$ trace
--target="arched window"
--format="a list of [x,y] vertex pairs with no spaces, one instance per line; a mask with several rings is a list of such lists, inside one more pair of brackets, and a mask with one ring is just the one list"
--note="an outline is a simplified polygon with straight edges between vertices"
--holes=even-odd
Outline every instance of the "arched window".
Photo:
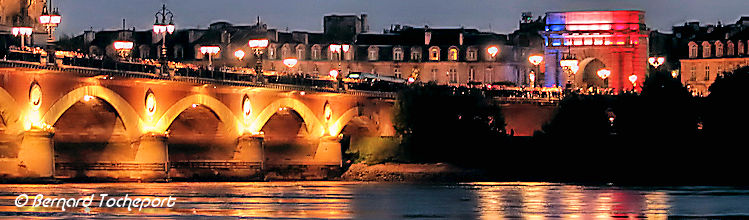
[[304,44],[300,44],[296,46],[296,58],[299,60],[304,60],[305,58],[305,52],[306,46]]
[[458,59],[459,49],[457,47],[453,46],[449,48],[448,55],[448,60],[453,61],[457,61]]
[[475,81],[476,81],[475,71],[474,67],[470,67],[469,69],[468,80],[472,82]]
[[689,45],[689,58],[697,58],[698,54],[698,45],[694,42],[690,42]]
[[716,41],[715,44],[715,56],[718,57],[722,57],[723,55],[723,48],[724,50],[723,43],[720,41]]
[[421,48],[419,47],[411,47],[411,61],[421,61],[422,58],[421,53]]
[[399,79],[402,78],[402,73],[399,67],[396,66],[394,69],[394,77]]
[[439,61],[440,59],[440,51],[439,47],[435,46],[431,46],[429,50],[429,60],[435,61]]
[[401,47],[395,47],[393,50],[393,60],[396,61],[402,61],[403,59],[403,48]]
[[707,41],[703,41],[702,45],[703,49],[703,55],[702,53],[703,58],[707,58],[711,57],[711,44]]
[[291,46],[288,44],[284,44],[281,49],[281,56],[280,58],[284,59],[292,56],[291,50]]
[[728,42],[727,40],[727,56],[734,56],[735,54],[735,46],[733,42],[729,40]]
[[321,58],[321,46],[318,44],[316,44],[312,46],[311,51],[311,59],[314,60],[320,60]]
[[368,60],[371,61],[377,61],[379,57],[379,48],[376,46],[372,45],[368,47]]
[[745,45],[743,41],[738,41],[737,47],[738,45],[738,50],[737,54],[740,55],[744,55],[745,53]]

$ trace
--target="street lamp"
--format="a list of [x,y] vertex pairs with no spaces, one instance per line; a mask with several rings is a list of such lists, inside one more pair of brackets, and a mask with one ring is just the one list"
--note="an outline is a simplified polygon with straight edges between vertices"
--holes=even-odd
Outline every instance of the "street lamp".
[[638,77],[637,75],[633,74],[628,77],[628,78],[631,83],[632,83],[632,88],[633,86],[632,90],[635,91],[636,84]]
[[604,68],[597,71],[597,75],[604,81],[604,86],[607,87],[608,87],[608,83],[607,80],[610,75],[611,75],[611,71],[605,68]]
[[20,34],[21,44],[21,45],[22,50],[25,46],[26,37],[30,37],[32,35],[33,31],[34,30],[30,27],[14,27],[13,26],[12,31],[13,36],[19,36]]
[[535,74],[532,70],[529,74],[530,86],[531,88],[535,87]]
[[[161,74],[164,74],[166,71],[167,62],[166,61],[167,51],[165,42],[167,34],[171,34],[175,31],[175,26],[173,22],[173,13],[166,8],[165,4],[163,4],[161,11],[157,11],[155,15],[156,20],[153,26],[153,30],[156,35],[162,34],[162,39],[161,54],[160,58],[161,62]],[[167,23],[166,17],[169,16],[169,22]],[[160,15],[161,19],[158,19]]]
[[[535,66],[536,72],[540,72],[539,64],[542,62],[543,62],[543,56],[539,55],[530,55],[528,59],[531,64]],[[533,82],[534,80],[530,80],[532,81],[531,84],[535,83]],[[534,78],[535,80],[535,75],[534,74]],[[534,86],[532,85],[531,85],[532,87]]]
[[574,81],[574,78],[576,73],[579,69],[579,62],[573,55],[569,54],[568,54],[561,60],[560,61],[560,65],[565,73],[567,73],[568,77],[568,87],[571,87]]
[[209,58],[209,65],[208,63],[209,69],[212,69],[212,56],[218,54],[220,50],[220,47],[218,46],[202,46],[201,45],[200,50],[202,54],[207,54]]
[[269,39],[253,39],[248,42],[249,46],[253,51],[254,57],[255,55],[256,61],[255,70],[256,76],[255,78],[256,82],[262,81],[263,74],[262,71],[262,58],[263,50],[268,47],[269,43]]
[[52,0],[48,0],[47,4],[44,5],[42,12],[39,18],[39,22],[44,26],[47,32],[48,36],[48,42],[53,42],[55,38],[54,37],[54,33],[57,27],[61,22],[61,16],[56,7],[51,13],[52,7]]
[[677,78],[679,74],[679,70],[673,70],[671,71],[671,75],[673,78]]
[[244,51],[240,49],[241,50],[236,50],[234,53],[235,58],[236,58],[241,62],[245,56],[245,52]]
[[[486,50],[489,55],[490,56],[492,61],[496,61],[496,57],[499,52],[499,47],[495,45],[490,45]],[[494,74],[494,70],[491,64],[488,64],[490,65],[486,68],[492,71],[491,72],[487,81],[488,84]]]
[[649,57],[648,59],[648,63],[656,69],[660,66],[665,62],[665,58],[663,57]]
[[[336,77],[334,77],[337,81],[337,87],[340,88],[340,84],[342,80],[342,76],[340,73],[341,69],[342,70],[341,66],[342,56],[348,52],[351,46],[346,44],[340,45],[334,44],[330,44],[329,48],[332,53],[336,53],[338,58],[338,70],[336,70]],[[333,72],[332,70],[331,73]]]
[[118,52],[118,55],[123,59],[125,59],[130,56],[130,52],[131,52],[134,46],[134,43],[129,41],[115,41],[113,47],[114,45],[114,49]]
[[283,60],[283,63],[287,68],[288,66],[289,72],[291,72],[293,67],[297,65],[298,61],[298,59],[294,58],[287,58]]

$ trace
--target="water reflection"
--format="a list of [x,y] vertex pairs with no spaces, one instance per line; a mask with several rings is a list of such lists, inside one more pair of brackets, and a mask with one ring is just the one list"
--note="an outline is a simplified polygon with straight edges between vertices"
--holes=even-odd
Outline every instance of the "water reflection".
[[[582,186],[541,183],[476,183],[454,184],[406,184],[339,182],[264,182],[242,183],[118,183],[96,184],[22,185],[0,185],[0,217],[21,215],[31,217],[51,218],[72,217],[168,218],[181,216],[273,218],[296,219],[506,219],[514,218],[535,219],[604,219],[634,218],[665,219],[670,216],[749,216],[749,190],[727,187],[628,188]],[[141,212],[129,211],[125,208],[103,208],[95,207],[89,210],[74,208],[63,212],[59,208],[27,207],[19,208],[14,205],[15,198],[21,194],[35,195],[39,193],[56,197],[81,197],[96,194],[107,193],[111,196],[150,197],[177,197],[177,204],[172,208],[145,208]]]

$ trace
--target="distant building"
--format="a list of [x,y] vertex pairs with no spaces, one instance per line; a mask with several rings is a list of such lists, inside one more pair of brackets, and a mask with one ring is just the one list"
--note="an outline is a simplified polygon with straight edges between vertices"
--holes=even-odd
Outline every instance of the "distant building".
[[[528,85],[527,74],[530,69],[527,54],[543,52],[543,41],[538,32],[544,25],[533,24],[542,20],[521,22],[521,29],[510,35],[499,34],[464,28],[447,28],[415,27],[395,25],[381,33],[368,33],[367,15],[330,15],[324,17],[324,31],[320,33],[300,31],[279,31],[259,22],[253,25],[239,26],[224,22],[213,23],[206,29],[190,29],[178,30],[167,38],[167,59],[190,63],[206,64],[208,58],[200,53],[200,46],[220,46],[220,52],[212,58],[215,66],[238,66],[251,67],[256,62],[248,45],[250,39],[267,38],[270,43],[263,56],[264,72],[282,74],[306,74],[326,77],[330,71],[339,69],[345,74],[352,72],[365,72],[406,79],[412,75],[422,82],[432,81],[440,84],[465,85],[471,82],[485,83],[504,82]],[[118,30],[94,32],[89,31],[70,40],[76,49],[93,56],[106,56],[114,58],[112,43],[117,40],[127,40],[135,42],[135,50],[131,53],[133,58],[156,59],[160,56],[161,38],[151,31]],[[330,49],[330,45],[350,45],[350,50],[342,53],[341,59]],[[295,58],[299,62],[292,68],[286,67],[282,61],[287,58]],[[493,59],[486,48],[495,46],[500,50]],[[241,61],[233,53],[242,49],[246,55]]]
[[46,39],[47,37],[43,27],[38,23],[38,19],[41,14],[44,4],[46,4],[46,0],[39,1],[17,0],[0,0],[0,48],[6,48],[10,45],[20,45],[20,39],[15,39],[11,33],[12,27],[17,26],[27,26],[34,27],[35,29],[31,39],[28,39],[28,43],[42,44],[46,44]]
[[719,22],[717,25],[710,25],[702,26],[697,22],[691,22],[681,26],[674,27],[674,35],[679,41],[679,47],[676,51],[680,51],[681,75],[681,81],[697,94],[707,95],[709,87],[720,74],[732,71],[740,67],[749,66],[749,29],[749,17],[743,17],[734,24],[724,25]]

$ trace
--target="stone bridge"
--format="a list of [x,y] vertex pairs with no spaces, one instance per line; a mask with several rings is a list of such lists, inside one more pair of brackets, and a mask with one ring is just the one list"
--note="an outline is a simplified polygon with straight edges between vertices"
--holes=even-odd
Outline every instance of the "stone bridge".
[[146,74],[78,68],[65,69],[12,62],[0,61],[0,178],[99,178],[119,180],[156,180],[169,178],[216,177],[249,178],[258,177],[265,172],[291,166],[301,168],[308,172],[328,172],[341,166],[342,140],[346,135],[360,135],[378,137],[395,135],[391,120],[394,97],[393,93],[363,92],[340,92],[314,88],[277,85],[256,85],[242,82],[216,81],[193,78],[162,78]]

